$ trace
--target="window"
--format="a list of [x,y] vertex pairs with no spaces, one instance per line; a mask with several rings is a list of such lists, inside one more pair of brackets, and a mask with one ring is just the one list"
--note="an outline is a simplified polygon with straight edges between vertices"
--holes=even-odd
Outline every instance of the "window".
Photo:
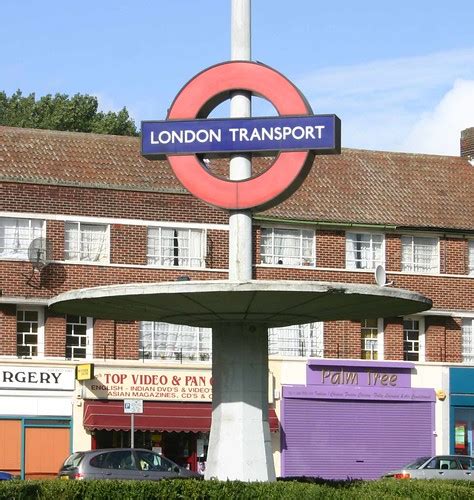
[[402,236],[401,240],[402,244],[402,271],[422,273],[439,273],[439,253],[438,238],[424,237]]
[[151,359],[155,360],[159,359],[209,361],[211,357],[211,329],[207,328],[195,327],[157,322],[141,322],[140,327],[140,341],[139,346],[141,355],[143,359]]
[[43,349],[44,341],[43,312],[41,308],[17,308],[17,356],[22,357],[42,357],[44,353]]
[[274,355],[312,357],[323,357],[324,353],[323,322],[311,323],[300,325],[294,325],[286,327],[276,328],[269,329],[269,354]]
[[375,269],[377,265],[384,265],[384,237],[382,234],[358,233],[348,232],[346,235],[346,267],[349,269]]
[[93,344],[92,339],[92,318],[88,318],[83,316],[66,315],[66,358],[71,359],[90,359],[93,357],[92,348]]
[[474,275],[474,240],[470,240],[468,243],[468,274],[470,275]]
[[153,265],[168,266],[191,267],[205,267],[205,235],[204,231],[197,229],[182,229],[158,227],[150,227],[148,230],[148,251],[147,249],[148,264]]
[[111,469],[132,470],[136,469],[133,453],[130,451],[124,450],[119,451],[114,451],[97,455],[91,458],[90,462],[90,466],[97,468]]
[[278,264],[293,266],[315,266],[315,234],[313,230],[292,229],[262,228],[261,237],[261,259],[263,264],[269,264],[273,265]]
[[77,222],[69,222],[65,224],[65,260],[74,261],[79,261],[105,263],[109,261],[108,225],[89,224]]
[[0,218],[0,257],[10,259],[28,259],[28,252],[29,246],[33,239],[44,236],[44,227],[45,225],[43,220],[33,219]]
[[462,323],[462,359],[464,363],[468,363],[470,364],[474,363],[474,341],[473,337],[474,331],[474,319],[468,318],[470,319],[464,319]]
[[361,321],[361,359],[373,360],[382,359],[383,329],[383,319],[367,319]]
[[424,319],[404,318],[403,322],[404,344],[403,342],[404,360],[407,361],[424,361]]

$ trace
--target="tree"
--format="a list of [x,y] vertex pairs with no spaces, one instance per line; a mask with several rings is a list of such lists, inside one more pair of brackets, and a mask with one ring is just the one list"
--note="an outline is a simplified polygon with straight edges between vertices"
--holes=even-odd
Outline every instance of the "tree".
[[76,94],[71,97],[65,94],[56,93],[54,96],[49,94],[37,100],[34,93],[24,97],[18,89],[10,98],[4,91],[0,92],[0,125],[17,127],[46,129],[66,131],[87,132],[106,134],[137,136],[138,134],[134,121],[130,117],[125,107],[118,112],[98,112],[98,102],[97,97],[83,94]]

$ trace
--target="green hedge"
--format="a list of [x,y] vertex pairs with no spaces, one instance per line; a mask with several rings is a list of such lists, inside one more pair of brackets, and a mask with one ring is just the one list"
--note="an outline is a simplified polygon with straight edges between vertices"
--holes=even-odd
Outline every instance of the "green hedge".
[[273,483],[246,483],[235,481],[223,482],[219,481],[165,480],[157,482],[139,481],[63,481],[59,480],[39,481],[23,481],[17,480],[0,482],[0,500],[55,500],[76,499],[105,500],[118,499],[123,500],[174,499],[190,500],[205,499],[259,499],[263,500],[342,499],[378,500],[383,499],[443,499],[450,500],[474,498],[474,482],[466,481],[414,481],[400,480],[360,481],[342,481],[306,480],[280,481]]

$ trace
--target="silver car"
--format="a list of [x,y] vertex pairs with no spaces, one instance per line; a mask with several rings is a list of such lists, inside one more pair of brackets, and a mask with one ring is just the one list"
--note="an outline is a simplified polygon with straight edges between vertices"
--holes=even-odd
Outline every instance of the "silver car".
[[73,479],[77,480],[90,479],[146,480],[159,480],[169,478],[191,478],[202,479],[201,475],[179,466],[170,460],[157,453],[146,449],[130,448],[112,448],[72,453],[65,461],[58,474],[59,479]]
[[383,476],[384,478],[407,479],[427,479],[470,480],[474,480],[474,457],[465,455],[440,455],[431,457],[422,457],[407,465],[398,470],[390,471]]

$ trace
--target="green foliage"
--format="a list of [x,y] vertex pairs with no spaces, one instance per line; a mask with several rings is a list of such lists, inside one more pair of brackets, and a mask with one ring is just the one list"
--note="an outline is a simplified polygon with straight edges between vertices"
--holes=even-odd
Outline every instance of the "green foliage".
[[237,481],[202,481],[177,479],[154,482],[142,481],[64,481],[60,480],[38,481],[23,481],[17,480],[0,482],[0,500],[48,500],[52,499],[59,500],[79,499],[94,500],[108,500],[117,498],[125,500],[139,500],[148,499],[213,500],[235,499],[244,500],[297,500],[312,499],[337,500],[342,499],[353,500],[415,499],[457,500],[474,498],[474,481],[427,481],[391,480],[369,481],[280,481],[272,483],[245,483]]
[[46,95],[37,100],[34,93],[24,97],[18,89],[10,98],[4,91],[0,92],[0,125],[67,131],[107,134],[136,136],[138,133],[134,123],[125,107],[118,112],[98,112],[98,101],[96,97],[88,95],[76,94],[71,97],[65,94]]

